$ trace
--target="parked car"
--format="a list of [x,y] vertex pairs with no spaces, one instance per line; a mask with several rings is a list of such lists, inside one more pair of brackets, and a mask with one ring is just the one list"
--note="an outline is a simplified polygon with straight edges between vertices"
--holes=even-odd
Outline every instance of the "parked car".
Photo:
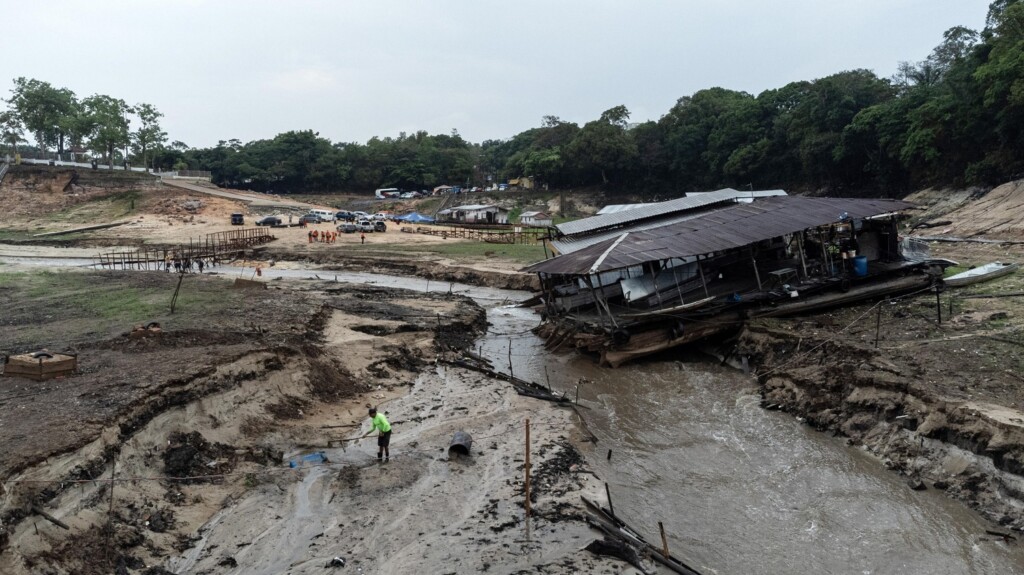
[[400,198],[403,199],[414,199],[418,197],[416,192],[406,192],[401,194]]
[[241,213],[231,213],[230,220],[232,225],[244,225],[244,215]]
[[305,214],[299,218],[299,224],[317,224],[322,222],[321,218],[315,214],[309,213]]
[[341,221],[351,221],[355,219],[355,215],[351,212],[343,210],[342,211],[338,211],[335,215],[336,220]]
[[503,184],[498,184],[498,190],[501,191],[506,191],[508,188],[508,184]]
[[374,231],[379,232],[386,232],[387,227],[384,221],[375,221],[373,225],[374,229]]
[[374,214],[372,218],[374,220],[379,221],[383,221],[390,215],[388,214],[383,212],[379,212],[375,214]]
[[358,231],[358,226],[353,223],[343,223],[336,227],[337,231],[343,233],[354,233]]
[[261,218],[255,222],[255,225],[260,226],[278,226],[282,225],[282,219],[277,216],[266,216]]
[[360,232],[368,232],[372,233],[374,230],[374,224],[369,220],[363,219],[365,220],[361,220],[356,224]]

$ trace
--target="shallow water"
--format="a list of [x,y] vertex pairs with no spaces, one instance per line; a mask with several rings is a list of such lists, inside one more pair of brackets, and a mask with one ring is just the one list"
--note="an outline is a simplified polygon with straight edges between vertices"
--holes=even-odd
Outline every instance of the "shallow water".
[[587,454],[591,466],[609,485],[615,512],[652,542],[659,542],[657,521],[664,522],[672,552],[706,573],[999,574],[1024,572],[1024,547],[1007,545],[984,534],[989,525],[973,512],[935,490],[913,492],[900,477],[863,452],[829,435],[814,431],[787,414],[761,409],[754,379],[696,355],[681,354],[674,360],[647,361],[613,370],[599,368],[590,360],[573,354],[553,355],[545,351],[540,340],[522,331],[538,322],[528,310],[502,309],[492,311],[492,332],[480,346],[496,365],[508,368],[510,339],[514,375],[551,386],[573,398],[580,378],[589,380],[578,388],[585,420],[599,441]]
[[[599,368],[590,360],[574,354],[550,354],[530,331],[540,320],[532,311],[500,306],[525,297],[523,293],[410,278],[357,273],[269,268],[262,277],[335,279],[416,290],[459,293],[476,298],[489,309],[490,331],[479,343],[479,350],[501,370],[543,384],[574,397],[577,391],[587,425],[600,441],[586,453],[592,467],[610,486],[615,512],[652,542],[658,541],[657,521],[664,522],[672,552],[705,573],[966,574],[1024,573],[1024,547],[995,541],[984,533],[989,525],[976,514],[934,490],[913,492],[897,474],[885,470],[878,461],[830,436],[809,429],[787,414],[760,409],[753,379],[692,354],[635,364],[612,370]],[[0,261],[25,265],[80,266],[89,262],[78,259],[39,259],[0,257]],[[217,267],[217,273],[248,277],[252,269]]]

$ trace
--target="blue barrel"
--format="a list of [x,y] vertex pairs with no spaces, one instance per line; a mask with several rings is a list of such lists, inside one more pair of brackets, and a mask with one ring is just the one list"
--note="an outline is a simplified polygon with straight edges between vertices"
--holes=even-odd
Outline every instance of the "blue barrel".
[[859,277],[863,277],[867,275],[868,271],[868,262],[866,256],[855,256],[853,259],[853,267],[855,276]]

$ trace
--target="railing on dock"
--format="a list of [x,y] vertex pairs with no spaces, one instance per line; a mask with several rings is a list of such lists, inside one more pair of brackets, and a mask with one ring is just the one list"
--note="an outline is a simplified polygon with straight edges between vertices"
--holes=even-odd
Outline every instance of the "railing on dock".
[[445,238],[466,239],[490,243],[511,244],[540,244],[549,234],[548,230],[533,228],[513,228],[497,230],[491,229],[480,229],[456,227],[443,227],[423,226],[411,227],[407,226],[401,228],[402,231],[437,236]]
[[164,270],[174,263],[176,268],[184,262],[193,262],[199,260],[215,264],[235,258],[246,249],[267,243],[276,239],[267,227],[239,229],[213,233],[197,240],[190,238],[188,242],[169,247],[145,247],[132,251],[116,251],[99,254],[97,265],[103,268],[145,270]]

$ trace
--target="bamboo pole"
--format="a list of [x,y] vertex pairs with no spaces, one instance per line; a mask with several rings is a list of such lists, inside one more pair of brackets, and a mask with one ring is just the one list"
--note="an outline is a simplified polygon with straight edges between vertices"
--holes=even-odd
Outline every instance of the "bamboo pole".
[[670,556],[665,530],[663,524],[663,522],[659,521],[658,524],[662,542],[662,553],[665,558],[669,558]]
[[527,417],[525,425],[525,462],[524,469],[525,477],[524,484],[525,500],[524,504],[525,510],[525,515],[528,519],[531,514],[530,491],[530,473],[531,469],[530,458],[530,421]]

